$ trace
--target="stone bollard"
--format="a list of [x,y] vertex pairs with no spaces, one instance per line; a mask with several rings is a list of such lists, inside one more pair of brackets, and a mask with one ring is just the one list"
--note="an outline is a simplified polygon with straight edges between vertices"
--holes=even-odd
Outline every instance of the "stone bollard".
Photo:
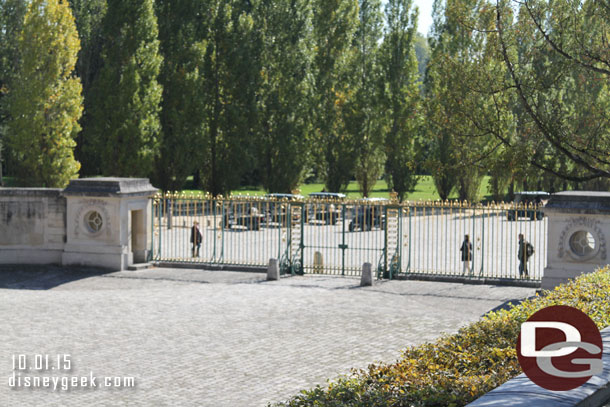
[[278,264],[278,260],[276,259],[271,258],[268,265],[267,272],[267,279],[268,281],[272,281],[279,280],[280,278],[280,273]]
[[314,254],[314,273],[318,273],[319,274],[323,272],[323,257],[321,253],[317,251]]
[[372,286],[373,284],[373,276],[372,267],[371,263],[364,263],[362,267],[361,281],[360,286]]

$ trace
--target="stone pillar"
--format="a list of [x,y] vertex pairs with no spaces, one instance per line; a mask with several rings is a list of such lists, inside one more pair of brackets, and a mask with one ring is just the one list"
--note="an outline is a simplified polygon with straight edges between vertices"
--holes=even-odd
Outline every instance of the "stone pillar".
[[547,263],[542,280],[542,289],[550,289],[569,280],[581,274],[590,272],[609,263],[607,256],[607,248],[605,236],[610,233],[610,192],[570,191],[553,194],[544,209],[544,213],[548,218]]
[[151,237],[152,206],[149,198],[157,192],[147,179],[119,178],[91,178],[72,180],[63,192],[67,206],[67,238],[62,259],[63,265],[87,265],[122,270],[135,263],[141,263],[147,260]]

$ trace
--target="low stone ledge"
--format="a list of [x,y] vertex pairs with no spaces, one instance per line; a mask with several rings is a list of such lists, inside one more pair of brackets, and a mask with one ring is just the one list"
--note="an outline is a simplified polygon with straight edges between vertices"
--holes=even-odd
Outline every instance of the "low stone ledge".
[[152,186],[147,178],[131,178],[109,177],[101,177],[99,178],[87,178],[71,180],[69,184],[63,191],[63,195],[68,196],[92,196],[101,197],[124,196],[140,196],[153,195],[159,191]]
[[593,215],[608,215],[610,212],[610,192],[584,191],[564,191],[552,194],[547,204],[543,209],[545,214],[553,212],[586,214]]
[[34,198],[41,197],[46,197],[59,198],[64,190],[57,188],[0,188],[0,198],[17,196],[22,197],[30,197]]
[[610,401],[610,326],[602,331],[602,338],[604,346],[603,353],[603,359],[604,369],[602,374],[593,377],[585,384],[571,391],[553,392],[545,389],[535,384],[522,374],[491,391],[468,405],[468,407],[498,406],[527,407],[533,406],[540,407],[587,407],[600,406],[604,403]]

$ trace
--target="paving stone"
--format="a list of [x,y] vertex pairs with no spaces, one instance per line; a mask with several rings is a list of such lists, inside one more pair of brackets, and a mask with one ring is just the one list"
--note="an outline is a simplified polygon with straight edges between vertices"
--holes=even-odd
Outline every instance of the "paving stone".
[[[534,295],[534,289],[417,281],[382,281],[371,287],[359,287],[359,279],[316,275],[286,278],[267,282],[265,273],[245,273],[180,269],[152,269],[109,273],[86,269],[29,268],[0,266],[0,397],[0,405],[21,406],[151,406],[261,406],[286,399],[300,391],[374,362],[396,360],[403,348],[435,339],[444,332],[451,333],[500,305]],[[70,375],[135,376],[137,387],[132,389],[76,389],[69,392],[40,389],[10,389],[7,379],[13,374],[12,355],[69,354],[74,366]]]

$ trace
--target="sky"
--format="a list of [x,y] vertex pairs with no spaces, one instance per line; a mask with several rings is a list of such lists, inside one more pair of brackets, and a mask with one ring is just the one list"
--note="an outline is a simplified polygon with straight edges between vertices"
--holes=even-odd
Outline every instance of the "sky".
[[[419,12],[418,31],[426,37],[432,23],[432,12],[433,0],[414,0],[413,4],[419,8]],[[388,0],[382,0],[382,11]]]
[[432,24],[432,10],[433,0],[414,0],[414,4],[419,8],[419,12],[418,31],[425,36],[428,32],[430,27]]

